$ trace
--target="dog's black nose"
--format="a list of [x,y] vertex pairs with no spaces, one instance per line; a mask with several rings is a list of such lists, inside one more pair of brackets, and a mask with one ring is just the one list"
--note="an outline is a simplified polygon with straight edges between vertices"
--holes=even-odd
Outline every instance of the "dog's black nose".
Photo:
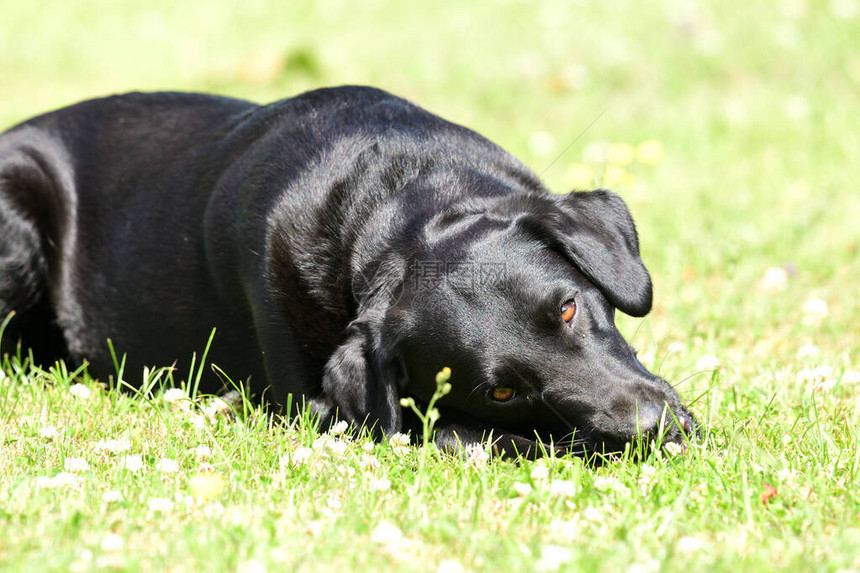
[[696,430],[695,425],[691,416],[687,414],[680,414],[678,418],[679,423],[684,434],[689,437],[693,436]]

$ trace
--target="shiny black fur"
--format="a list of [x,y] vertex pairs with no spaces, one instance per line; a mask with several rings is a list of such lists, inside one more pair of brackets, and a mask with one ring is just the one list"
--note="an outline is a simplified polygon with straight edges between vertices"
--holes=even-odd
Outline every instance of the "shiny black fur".
[[[445,121],[408,102],[370,87],[346,87],[314,91],[266,106],[214,96],[176,93],[132,94],[85,102],[32,119],[0,135],[0,316],[16,312],[2,341],[4,353],[23,342],[43,364],[61,357],[76,364],[86,360],[95,377],[115,374],[106,339],[127,356],[127,379],[147,365],[184,365],[218,327],[209,359],[272,405],[283,406],[289,394],[309,401],[326,422],[337,417],[374,426],[377,435],[416,429],[416,420],[398,401],[408,395],[425,405],[435,388],[434,375],[445,365],[452,368],[452,393],[442,400],[436,441],[443,446],[474,442],[492,434],[500,451],[536,455],[542,447],[537,438],[579,451],[617,450],[639,433],[654,433],[664,417],[670,441],[681,442],[695,424],[671,385],[646,371],[614,326],[614,309],[639,317],[651,310],[652,284],[640,258],[634,222],[621,198],[605,190],[552,196],[520,162],[476,133]],[[512,387],[517,394],[506,403],[492,399],[494,387]],[[578,311],[569,323],[561,318],[561,306],[574,299]],[[216,392],[219,383],[214,374],[201,389]]]

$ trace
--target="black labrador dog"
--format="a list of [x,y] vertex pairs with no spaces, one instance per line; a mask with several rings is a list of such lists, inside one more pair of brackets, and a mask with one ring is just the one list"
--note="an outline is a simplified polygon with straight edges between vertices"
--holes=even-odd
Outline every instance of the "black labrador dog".
[[[145,365],[181,364],[204,346],[212,327],[218,328],[208,359],[271,405],[282,408],[290,395],[308,401],[326,424],[337,418],[372,427],[378,436],[416,428],[417,419],[399,403],[406,396],[425,406],[436,388],[435,373],[450,366],[452,390],[441,402],[436,443],[447,448],[492,437],[501,453],[535,455],[552,447],[584,454],[617,451],[638,436],[652,436],[665,424],[665,440],[680,443],[697,432],[694,420],[668,382],[646,371],[614,325],[615,308],[634,316],[645,316],[652,304],[651,280],[640,258],[637,235],[628,209],[618,196],[606,190],[553,195],[520,162],[483,137],[378,89],[342,87],[314,91],[265,106],[223,97],[177,93],[131,94],[89,101],[34,118],[0,135],[0,318],[14,311],[1,343],[4,353],[23,343],[42,364],[60,359],[89,364],[90,373],[105,378],[116,373],[107,339],[128,359],[126,373],[140,373]],[[215,375],[202,390],[217,391]]]

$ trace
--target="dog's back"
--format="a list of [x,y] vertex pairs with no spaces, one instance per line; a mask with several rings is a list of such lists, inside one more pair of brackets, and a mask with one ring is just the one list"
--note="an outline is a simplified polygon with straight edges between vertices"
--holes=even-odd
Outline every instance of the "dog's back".
[[[217,165],[207,162],[215,146],[256,106],[239,100],[187,94],[130,94],[85,102],[29,120],[0,135],[0,314],[4,319],[12,310],[16,313],[3,336],[3,352],[10,351],[20,338],[43,365],[59,358],[89,359],[100,373],[108,373],[114,367],[104,340],[110,337],[129,346],[159,348],[172,342],[182,348],[202,350],[208,332],[189,332],[179,316],[188,310],[206,312],[211,302],[200,282],[206,280],[200,259],[200,226],[212,184],[218,178]],[[165,309],[155,316],[152,308]],[[174,359],[164,356],[167,365]]]

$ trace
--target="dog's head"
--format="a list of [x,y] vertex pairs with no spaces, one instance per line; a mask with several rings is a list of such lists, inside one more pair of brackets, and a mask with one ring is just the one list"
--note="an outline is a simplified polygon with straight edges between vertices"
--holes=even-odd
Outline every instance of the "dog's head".
[[378,283],[367,290],[366,302],[345,341],[327,364],[324,387],[345,416],[357,422],[371,422],[387,433],[400,430],[403,419],[399,399],[409,395],[426,404],[435,389],[435,373],[445,366],[452,368],[452,392],[439,402],[443,419],[447,411],[491,429],[496,436],[506,434],[569,446],[576,452],[618,451],[638,436],[654,436],[665,426],[665,440],[680,442],[696,425],[669,383],[647,371],[614,325],[615,308],[636,317],[649,313],[652,301],[651,280],[640,258],[636,231],[627,207],[618,196],[605,190],[556,196],[521,194],[457,204],[427,223],[417,244],[409,245]]

